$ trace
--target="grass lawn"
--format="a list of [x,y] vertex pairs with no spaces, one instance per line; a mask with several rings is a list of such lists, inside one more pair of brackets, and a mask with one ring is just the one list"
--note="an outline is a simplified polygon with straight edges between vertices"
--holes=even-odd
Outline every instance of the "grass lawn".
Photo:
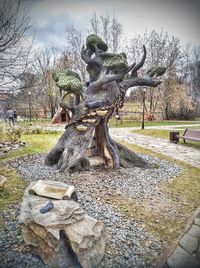
[[[183,172],[168,183],[163,183],[159,185],[161,192],[167,197],[169,201],[157,210],[151,207],[153,201],[159,208],[160,204],[159,200],[154,200],[154,196],[150,199],[144,199],[142,203],[133,198],[121,198],[114,197],[113,201],[118,207],[124,215],[128,216],[141,223],[141,221],[150,232],[166,242],[169,246],[182,232],[186,223],[194,210],[199,207],[200,193],[200,169],[187,164],[181,161],[173,159],[164,155],[156,153],[150,150],[134,145],[128,143],[124,143],[125,146],[137,153],[141,153],[154,156],[171,162],[182,167],[183,168]],[[176,210],[179,215],[177,218],[170,216],[170,207]]]
[[[200,124],[200,121],[182,121],[164,120],[162,121],[145,121],[145,126],[170,126],[181,125],[194,124],[195,127],[195,124]],[[124,120],[120,121],[121,120],[116,120],[115,118],[111,118],[109,121],[109,126],[112,127],[141,127],[141,121],[128,120]]]
[[[26,180],[21,180],[18,174],[12,169],[7,167],[5,163],[9,160],[17,158],[15,157],[25,156],[29,154],[40,153],[46,152],[50,150],[59,138],[62,133],[56,133],[52,134],[22,135],[21,140],[26,142],[27,146],[20,150],[10,152],[0,159],[0,175],[6,176],[7,181],[4,187],[0,189],[0,211],[4,210],[12,204],[18,203],[21,199],[23,195],[24,190],[28,183]],[[0,220],[0,227],[3,223]]]
[[[138,134],[140,134],[152,137],[160,138],[164,139],[169,140],[169,136],[170,130],[166,130],[152,129],[143,129],[145,130],[139,129],[141,130],[134,130],[131,132]],[[182,145],[189,147],[196,148],[196,149],[200,149],[200,142],[189,141],[188,139],[185,144],[181,138],[179,142]],[[183,130],[179,130],[180,135],[182,135],[184,132],[185,128],[181,129]]]

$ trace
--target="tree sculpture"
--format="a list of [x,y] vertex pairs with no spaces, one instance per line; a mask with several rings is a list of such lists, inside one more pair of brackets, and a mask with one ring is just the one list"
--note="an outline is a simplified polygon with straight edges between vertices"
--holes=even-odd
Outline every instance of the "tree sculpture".
[[107,53],[108,46],[96,35],[89,35],[86,40],[86,49],[83,45],[81,56],[84,61],[87,65],[86,69],[89,75],[89,81],[83,85],[78,74],[69,70],[54,72],[53,76],[60,91],[64,91],[68,94],[74,94],[77,100],[73,103],[66,103],[63,96],[60,106],[72,112],[72,118],[69,124],[66,125],[65,131],[55,146],[46,157],[45,164],[52,165],[56,164],[60,171],[66,171],[70,173],[77,171],[88,170],[90,166],[90,157],[98,155],[104,158],[106,167],[110,168],[129,167],[139,166],[144,168],[149,166],[143,159],[122,145],[112,140],[109,134],[108,127],[108,121],[114,111],[123,107],[124,99],[125,94],[128,88],[138,86],[146,86],[155,87],[162,82],[154,78],[163,75],[166,69],[162,67],[154,67],[146,73],[144,77],[138,77],[138,71],[144,64],[146,57],[146,49],[143,45],[143,56],[141,60],[138,64],[134,63],[129,67],[125,53],[117,54]]

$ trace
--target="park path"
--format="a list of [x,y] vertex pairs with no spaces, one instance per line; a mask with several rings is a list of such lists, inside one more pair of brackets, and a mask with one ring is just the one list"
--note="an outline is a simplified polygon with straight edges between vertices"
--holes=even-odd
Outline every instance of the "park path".
[[[200,150],[191,147],[187,147],[183,145],[171,143],[167,140],[159,138],[147,136],[139,134],[133,133],[132,130],[142,129],[140,127],[131,127],[127,128],[109,128],[109,132],[112,138],[116,139],[143,147],[151,150],[171,157],[185,162],[195,167],[200,168]],[[200,124],[188,124],[186,125],[179,125],[157,126],[153,126],[145,127],[145,129],[158,129],[173,130],[177,130],[190,127],[195,126],[200,128]],[[48,130],[64,131],[65,125],[61,124],[57,125],[53,125],[49,125],[43,126],[43,129]]]
[[[158,153],[164,154],[171,157],[185,162],[195,167],[196,167],[200,168],[200,150],[191,147],[187,147],[183,145],[179,144],[170,143],[169,141],[164,139],[137,134],[132,132],[133,128],[111,128],[109,131],[111,136],[115,139],[116,139],[143,147],[147,149],[149,149]],[[156,129],[161,129],[160,127],[156,127]],[[179,126],[176,126],[176,130],[177,128]],[[171,125],[170,128],[171,130]]]

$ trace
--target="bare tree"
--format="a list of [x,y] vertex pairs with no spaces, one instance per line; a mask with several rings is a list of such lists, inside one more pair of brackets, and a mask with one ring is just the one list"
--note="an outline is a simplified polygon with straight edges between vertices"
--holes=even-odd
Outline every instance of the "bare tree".
[[66,53],[68,56],[68,61],[70,64],[70,68],[77,71],[81,77],[83,81],[86,81],[87,80],[87,76],[85,68],[85,65],[83,61],[81,61],[80,56],[81,52],[81,48],[83,44],[83,33],[79,30],[77,29],[72,25],[68,27],[66,27],[66,38],[67,44],[66,49]]
[[[98,18],[95,12],[93,16],[90,20],[91,28],[87,31],[90,33],[97,34],[106,41],[111,49],[111,53],[112,52],[116,53],[120,49],[121,37],[123,31],[121,23],[119,23],[114,15],[113,15],[112,19],[109,15],[105,16],[101,16]],[[66,53],[68,58],[68,62],[72,70],[77,71],[83,81],[87,80],[88,76],[85,63],[80,59],[81,49],[85,36],[85,32],[82,32],[73,25],[66,27]]]
[[104,39],[108,46],[111,51],[111,52],[116,53],[122,48],[121,42],[123,31],[123,27],[122,25],[117,19],[114,14],[111,18],[109,15],[108,15],[97,17],[96,13],[95,12],[90,20],[91,25],[91,29],[89,29],[89,33],[93,33],[99,36],[103,39]]
[[153,115],[158,105],[158,102],[161,101],[166,117],[168,117],[168,111],[170,111],[170,100],[171,100],[174,87],[174,83],[176,80],[177,64],[181,56],[180,44],[180,40],[174,37],[170,37],[166,31],[165,33],[162,29],[159,33],[154,30],[150,32],[151,33],[146,32],[142,35],[138,35],[130,40],[129,51],[129,58],[132,60],[137,60],[139,56],[140,50],[141,45],[144,44],[147,48],[148,52],[146,62],[143,69],[149,70],[150,66],[155,66],[155,67],[159,65],[168,67],[165,74],[166,82],[160,86],[156,88],[151,87],[147,93],[147,97],[148,105],[145,106],[147,112]]
[[[199,117],[200,113],[200,47],[192,47],[191,44],[187,44],[185,50],[184,50],[182,59],[180,63],[180,67],[181,71],[179,73],[178,80],[179,78],[179,83],[184,85],[187,89],[187,93],[188,97],[192,99],[193,106],[191,110],[191,106],[190,108],[190,114],[194,116],[198,115]],[[183,107],[182,111],[186,111],[187,114],[187,111],[188,107]],[[184,103],[185,102],[182,102],[182,107]]]
[[26,35],[31,26],[29,16],[22,9],[20,4],[20,0],[16,1],[13,0],[9,1],[3,0],[0,4],[0,87],[6,86],[20,78],[21,75],[25,72],[28,65],[29,59],[29,55],[31,48],[32,44],[32,40],[28,42]]
[[185,50],[184,52],[184,56],[182,60],[182,66],[181,64],[182,72],[180,73],[180,77],[184,84],[188,86],[190,90],[190,93],[194,100],[195,101],[200,101],[200,47],[191,47],[190,43],[189,45],[187,45]]
[[29,68],[29,69],[20,76],[20,80],[18,84],[21,86],[18,89],[13,92],[12,96],[13,100],[15,100],[16,103],[15,108],[19,111],[21,110],[23,115],[30,107],[29,107],[31,104],[31,108],[32,112],[41,108],[38,100],[42,99],[42,95],[39,89],[40,89],[40,82],[41,82],[40,78],[37,74],[33,72],[33,70]]
[[[40,104],[44,111],[46,111],[49,109],[51,113],[51,115],[52,119],[54,115],[56,110],[57,110],[59,101],[61,96],[60,96],[58,91],[57,91],[55,82],[52,76],[53,71],[57,71],[68,68],[69,66],[69,61],[67,52],[64,50],[53,48],[49,48],[42,51],[38,51],[35,55],[35,60],[33,65],[34,73],[37,74],[39,87],[35,88],[35,91],[36,89],[38,95],[42,94],[42,96],[39,100],[37,97],[37,100]],[[39,90],[40,92],[37,91]]]
[[35,62],[34,67],[35,71],[38,75],[40,78],[40,90],[43,94],[43,98],[40,100],[38,100],[43,108],[44,111],[47,111],[48,107],[50,108],[52,118],[55,113],[56,109],[58,106],[58,94],[55,87],[55,84],[52,78],[52,73],[55,59],[53,57],[52,50],[50,49],[46,49],[46,50],[38,52],[35,56]]

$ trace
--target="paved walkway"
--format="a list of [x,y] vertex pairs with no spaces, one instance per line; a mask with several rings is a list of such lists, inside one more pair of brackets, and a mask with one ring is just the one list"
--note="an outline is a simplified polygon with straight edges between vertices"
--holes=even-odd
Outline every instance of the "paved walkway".
[[200,266],[200,207],[194,214],[186,226],[184,234],[182,236],[179,241],[175,243],[172,247],[167,250],[161,258],[156,268],[199,268]]
[[[131,132],[133,130],[142,128],[138,127],[132,127],[130,128],[110,128],[109,131],[112,137],[129,143],[135,144],[159,153],[164,154],[171,157],[185,162],[195,167],[200,168],[200,150],[191,147],[187,147],[183,145],[171,143],[167,140],[159,138],[151,137]],[[171,130],[169,129],[177,130],[180,128],[187,128],[191,126],[200,126],[200,124],[188,124],[187,125],[183,125],[161,126],[157,126],[145,127],[145,129],[164,129]],[[51,125],[47,125],[43,126],[43,129],[47,130],[64,131],[65,125],[61,124],[55,125],[57,124]]]
[[[126,142],[138,145],[140,146],[165,155],[169,156],[178,160],[181,160],[195,167],[196,167],[200,168],[200,150],[189,147],[183,146],[185,145],[171,143],[167,140],[166,140],[159,138],[151,137],[130,132],[134,129],[133,128],[112,128],[109,130],[112,137],[120,140]],[[176,128],[178,127],[177,125]]]

